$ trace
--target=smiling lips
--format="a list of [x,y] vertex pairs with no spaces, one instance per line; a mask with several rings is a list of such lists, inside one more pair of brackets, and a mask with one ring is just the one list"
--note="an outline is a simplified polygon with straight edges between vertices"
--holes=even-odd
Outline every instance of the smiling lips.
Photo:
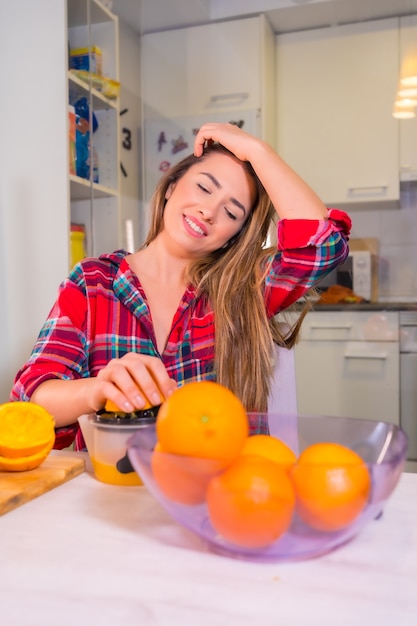
[[184,216],[184,221],[188,229],[192,231],[192,234],[195,234],[201,237],[206,236],[207,236],[207,232],[203,228],[190,218],[186,216]]

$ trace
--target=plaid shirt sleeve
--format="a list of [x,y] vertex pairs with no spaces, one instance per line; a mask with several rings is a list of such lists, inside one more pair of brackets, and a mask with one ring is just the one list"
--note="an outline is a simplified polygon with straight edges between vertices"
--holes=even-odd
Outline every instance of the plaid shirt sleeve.
[[337,266],[345,261],[349,251],[348,242],[351,226],[351,220],[345,212],[335,209],[329,209],[327,220],[285,219],[278,221],[278,252],[271,260],[270,267],[265,283],[265,303],[270,316],[274,315],[293,304]]

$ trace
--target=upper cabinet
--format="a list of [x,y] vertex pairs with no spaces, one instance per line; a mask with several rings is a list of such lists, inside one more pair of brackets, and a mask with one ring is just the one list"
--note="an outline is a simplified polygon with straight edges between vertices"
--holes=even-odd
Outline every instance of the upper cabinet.
[[399,206],[399,122],[392,115],[399,73],[399,20],[394,18],[281,35],[276,37],[277,87],[277,147],[281,155],[313,188],[327,205],[348,209]]
[[142,95],[144,106],[144,177],[145,194],[148,199],[160,174],[170,164],[192,150],[193,131],[204,122],[233,121],[242,125],[247,130],[274,143],[276,114],[275,103],[275,37],[265,17],[261,16],[149,34],[142,36]]
[[211,112],[228,109],[234,111],[273,107],[274,90],[272,81],[274,77],[274,34],[263,15],[256,17],[143,35],[142,42],[143,97],[147,113],[175,117],[205,114],[209,117]]
[[120,220],[119,183],[120,157],[118,80],[119,76],[118,43],[118,18],[97,0],[67,0],[68,18],[68,82],[69,104],[75,108],[76,120],[76,161],[70,165],[70,220],[83,227],[86,233],[86,253],[94,256],[117,249],[120,245]]
[[[401,181],[417,181],[417,117],[410,119],[405,119],[400,121],[400,173]],[[417,15],[404,17],[400,19],[400,59],[403,60],[407,54],[413,53],[417,54]]]

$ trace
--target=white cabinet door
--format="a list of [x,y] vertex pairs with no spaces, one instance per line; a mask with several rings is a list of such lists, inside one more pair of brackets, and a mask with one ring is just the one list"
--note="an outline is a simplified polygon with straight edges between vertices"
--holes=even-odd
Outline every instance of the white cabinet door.
[[199,113],[228,108],[235,110],[244,109],[256,109],[261,107],[260,93],[261,65],[261,40],[260,23],[258,18],[253,18],[235,21],[211,24],[199,27],[188,29],[188,104]]
[[399,160],[398,121],[392,115],[393,104],[397,88],[399,43],[399,20],[395,18],[281,35],[276,37],[277,91],[277,147],[282,156],[315,190],[327,205],[348,208],[380,206],[395,207],[399,200]]
[[[402,181],[413,181],[417,180],[417,116],[416,118],[400,120],[400,175]],[[411,54],[417,55],[417,15],[404,17],[400,19],[400,57],[403,61],[405,56]]]
[[314,311],[307,314],[303,323],[300,342],[296,345],[295,352],[298,409],[300,413],[353,417],[388,421],[399,425],[399,312],[373,311]]
[[226,111],[252,110],[274,105],[274,37],[270,27],[264,16],[178,29],[165,32],[146,34],[142,37],[142,71],[145,117],[152,118],[164,117],[168,118],[205,115],[210,121],[210,114]]
[[142,37],[142,91],[144,117],[143,196],[147,203],[162,173],[168,167],[191,152],[196,129],[206,122],[233,122],[255,135],[266,139],[273,143],[275,136],[276,111],[275,106],[275,36],[263,15],[257,17],[179,29],[165,32],[147,34]]
[[394,342],[346,342],[329,341],[325,342],[301,341],[295,348],[298,411],[303,414],[310,414],[353,417],[365,419],[388,421],[399,425],[399,357],[398,344]]

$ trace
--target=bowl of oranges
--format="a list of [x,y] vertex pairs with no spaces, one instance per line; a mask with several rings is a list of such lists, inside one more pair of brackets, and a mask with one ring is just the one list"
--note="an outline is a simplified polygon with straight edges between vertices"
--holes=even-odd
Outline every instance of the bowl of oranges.
[[257,561],[301,560],[320,556],[351,540],[370,522],[380,517],[386,502],[396,487],[406,460],[407,436],[398,426],[381,421],[317,416],[286,415],[271,413],[247,413],[240,401],[232,392],[217,383],[205,381],[185,384],[162,404],[155,422],[135,433],[128,442],[128,457],[146,487],[175,521],[201,537],[211,550],[226,556]]

